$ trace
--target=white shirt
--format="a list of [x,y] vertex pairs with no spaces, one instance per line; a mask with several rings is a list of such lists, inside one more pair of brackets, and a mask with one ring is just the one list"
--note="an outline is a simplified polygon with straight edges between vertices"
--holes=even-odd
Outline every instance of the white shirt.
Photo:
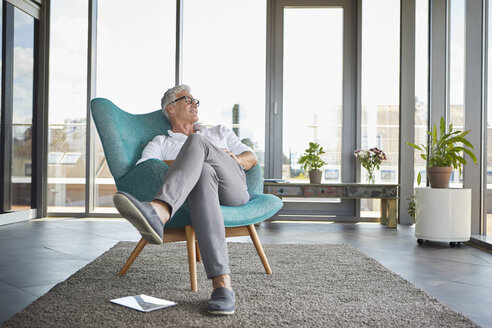
[[[152,158],[163,160],[175,160],[181,148],[188,137],[187,135],[180,133],[175,133],[168,129],[169,136],[161,135],[156,136],[152,141],[147,144],[142,153],[142,158],[135,163],[138,164]],[[195,127],[196,131],[195,133],[200,135],[219,148],[226,148],[236,155],[238,155],[246,151],[250,151],[254,153],[251,148],[241,142],[232,130],[222,125],[217,125],[210,128],[197,124]]]

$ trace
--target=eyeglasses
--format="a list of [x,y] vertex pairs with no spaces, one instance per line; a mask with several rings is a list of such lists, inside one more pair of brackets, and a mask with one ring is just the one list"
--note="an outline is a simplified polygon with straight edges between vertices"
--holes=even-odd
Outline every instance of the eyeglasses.
[[169,103],[169,105],[181,100],[184,99],[186,103],[191,105],[191,104],[195,103],[197,107],[199,106],[200,102],[198,99],[193,98],[189,96],[183,96]]

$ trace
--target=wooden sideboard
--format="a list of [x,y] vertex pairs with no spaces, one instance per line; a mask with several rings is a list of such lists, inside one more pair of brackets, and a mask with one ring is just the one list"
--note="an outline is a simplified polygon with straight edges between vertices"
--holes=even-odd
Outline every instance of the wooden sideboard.
[[380,223],[385,225],[389,228],[397,228],[398,216],[397,201],[399,198],[399,184],[374,184],[352,183],[315,184],[288,182],[276,183],[278,182],[264,182],[264,193],[271,194],[281,197],[315,197],[330,198],[353,199],[372,198],[381,199],[381,214]]

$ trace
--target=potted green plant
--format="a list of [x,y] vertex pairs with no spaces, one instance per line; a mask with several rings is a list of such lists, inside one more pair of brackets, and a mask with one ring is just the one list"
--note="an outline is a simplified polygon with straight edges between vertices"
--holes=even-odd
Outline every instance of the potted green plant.
[[[461,165],[468,163],[464,157],[465,152],[477,165],[477,160],[472,151],[473,146],[465,137],[470,131],[453,130],[453,125],[451,124],[446,132],[446,125],[443,117],[441,117],[440,124],[440,130],[438,134],[436,125],[434,124],[432,131],[427,131],[427,135],[431,136],[431,141],[429,145],[418,145],[407,142],[408,145],[422,152],[419,156],[427,162],[427,174],[431,188],[448,188],[449,184],[449,179],[453,168],[459,170],[459,176],[462,172]],[[421,179],[420,171],[417,177],[418,185],[420,185]]]
[[321,181],[322,173],[319,169],[327,163],[321,159],[320,155],[324,154],[323,148],[317,143],[313,142],[309,142],[309,148],[306,149],[304,155],[299,158],[298,163],[302,164],[302,168],[306,171],[309,170],[310,183],[315,183],[319,184]]

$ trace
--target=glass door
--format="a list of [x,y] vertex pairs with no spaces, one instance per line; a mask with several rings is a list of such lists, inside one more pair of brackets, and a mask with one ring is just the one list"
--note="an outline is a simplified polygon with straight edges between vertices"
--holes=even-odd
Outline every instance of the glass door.
[[[355,182],[355,167],[352,153],[355,148],[356,125],[355,120],[355,102],[356,78],[355,26],[356,18],[355,1],[295,1],[287,0],[277,2],[275,10],[275,38],[274,115],[271,121],[277,121],[277,127],[281,132],[271,132],[273,152],[278,154],[274,165],[282,168],[275,175],[291,182],[309,183],[309,176],[297,162],[311,142],[318,143],[326,153],[321,156],[326,163],[322,168],[322,183]],[[283,214],[295,216],[301,213],[308,213],[311,219],[332,220],[341,217],[345,220],[355,218],[355,200],[311,198],[284,198]]]
[[342,98],[343,70],[343,8],[312,8],[308,7],[294,8],[285,7],[283,12],[284,16],[283,55],[283,120],[282,127],[283,153],[287,160],[283,165],[282,178],[292,181],[307,181],[308,177],[297,162],[310,142],[315,142],[321,145],[326,153],[322,157],[327,164],[321,169],[323,173],[322,182],[341,182],[341,162]]
[[14,40],[13,63],[13,84],[12,121],[11,156],[11,200],[10,209],[14,211],[31,209],[32,168],[33,120],[33,85],[34,77],[33,73],[34,55],[34,18],[16,8],[14,10]]
[[4,34],[2,68],[2,124],[1,143],[2,171],[3,175],[0,213],[4,213],[0,218],[0,224],[10,223],[31,218],[36,214],[32,210],[34,206],[33,158],[34,132],[34,84],[35,78],[34,74],[35,60],[35,18],[7,2],[3,2]]

